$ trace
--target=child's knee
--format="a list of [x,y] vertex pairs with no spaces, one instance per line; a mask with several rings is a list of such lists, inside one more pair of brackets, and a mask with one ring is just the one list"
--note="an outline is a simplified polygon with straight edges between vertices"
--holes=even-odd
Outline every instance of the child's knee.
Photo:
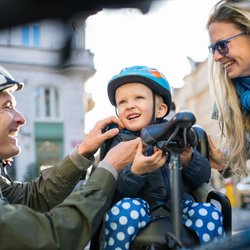
[[149,206],[147,202],[139,198],[124,198],[116,203],[111,209],[107,212],[105,220],[105,241],[106,249],[115,249],[112,247],[119,246],[124,246],[132,241],[137,235],[140,230],[147,225],[147,224],[151,219],[150,210]]

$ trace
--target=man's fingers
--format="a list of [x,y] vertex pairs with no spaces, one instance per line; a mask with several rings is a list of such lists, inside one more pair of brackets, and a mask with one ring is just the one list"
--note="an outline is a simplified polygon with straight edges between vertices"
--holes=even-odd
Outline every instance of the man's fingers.
[[124,126],[120,120],[119,118],[118,120],[118,118],[114,116],[110,116],[110,117],[104,119],[100,121],[99,120],[99,125],[100,129],[103,129],[107,127],[108,125],[116,123],[114,124],[118,124],[118,126],[124,128]]
[[102,134],[103,139],[105,140],[109,139],[113,137],[119,133],[119,129],[118,128],[115,128],[111,129]]

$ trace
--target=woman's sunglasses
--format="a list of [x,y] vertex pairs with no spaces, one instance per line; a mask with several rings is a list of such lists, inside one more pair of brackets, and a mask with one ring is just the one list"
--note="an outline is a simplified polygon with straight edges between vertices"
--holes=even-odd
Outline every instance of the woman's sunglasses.
[[224,56],[229,53],[228,43],[229,41],[237,37],[242,35],[249,34],[249,32],[242,32],[229,38],[224,40],[219,41],[214,44],[209,45],[208,47],[211,53],[214,55],[215,51],[215,50],[223,56]]

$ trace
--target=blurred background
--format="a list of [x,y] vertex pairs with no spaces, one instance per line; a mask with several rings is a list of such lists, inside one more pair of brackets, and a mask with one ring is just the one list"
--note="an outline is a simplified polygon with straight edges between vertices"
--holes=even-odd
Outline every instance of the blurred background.
[[[210,10],[218,0],[160,0],[80,1],[48,1],[11,0],[0,2],[0,64],[8,69],[15,79],[25,82],[25,89],[15,94],[18,104],[17,108],[23,113],[27,121],[19,136],[22,153],[14,159],[14,163],[10,170],[12,177],[18,180],[29,180],[37,176],[41,168],[53,164],[66,155],[81,141],[98,120],[111,115],[115,115],[115,111],[108,101],[106,90],[108,81],[124,67],[135,65],[143,65],[156,68],[164,73],[172,88],[173,99],[176,106],[175,112],[185,109],[193,112],[197,119],[197,123],[207,131],[220,147],[220,136],[217,122],[211,119],[213,101],[210,96],[207,74],[207,63],[209,39],[206,28],[206,23]],[[238,178],[223,180],[217,172],[213,170],[211,183],[215,188],[226,193],[234,206],[240,206],[236,190],[236,186],[239,182]]]
[[186,1],[180,0],[164,1],[153,1],[148,12],[144,14],[138,9],[123,9],[115,10],[105,9],[91,16],[86,19],[86,48],[94,53],[94,63],[96,71],[93,77],[86,82],[86,91],[92,93],[93,99],[98,100],[93,110],[86,115],[92,119],[86,119],[86,131],[92,127],[94,118],[97,114],[104,117],[108,114],[114,114],[114,108],[104,111],[102,107],[110,107],[107,97],[106,90],[107,83],[113,75],[118,74],[121,69],[127,66],[138,65],[144,65],[156,68],[163,72],[171,85],[173,94],[178,89],[185,85],[184,76],[189,74],[198,62],[203,62],[208,56],[208,46],[209,42],[206,27],[206,23],[210,10],[217,0],[190,0]]

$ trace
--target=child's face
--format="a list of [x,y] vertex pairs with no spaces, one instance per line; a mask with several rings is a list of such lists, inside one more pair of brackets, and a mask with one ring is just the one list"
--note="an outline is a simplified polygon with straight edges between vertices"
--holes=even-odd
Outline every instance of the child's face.
[[[153,109],[153,93],[151,89],[145,85],[140,83],[129,83],[121,86],[117,89],[115,94],[116,104],[118,111],[119,117],[122,122],[126,128],[132,131],[139,131],[146,126],[152,123]],[[162,98],[157,96],[156,107],[156,111],[155,113],[157,118],[163,117],[167,111],[167,106],[162,102]]]

